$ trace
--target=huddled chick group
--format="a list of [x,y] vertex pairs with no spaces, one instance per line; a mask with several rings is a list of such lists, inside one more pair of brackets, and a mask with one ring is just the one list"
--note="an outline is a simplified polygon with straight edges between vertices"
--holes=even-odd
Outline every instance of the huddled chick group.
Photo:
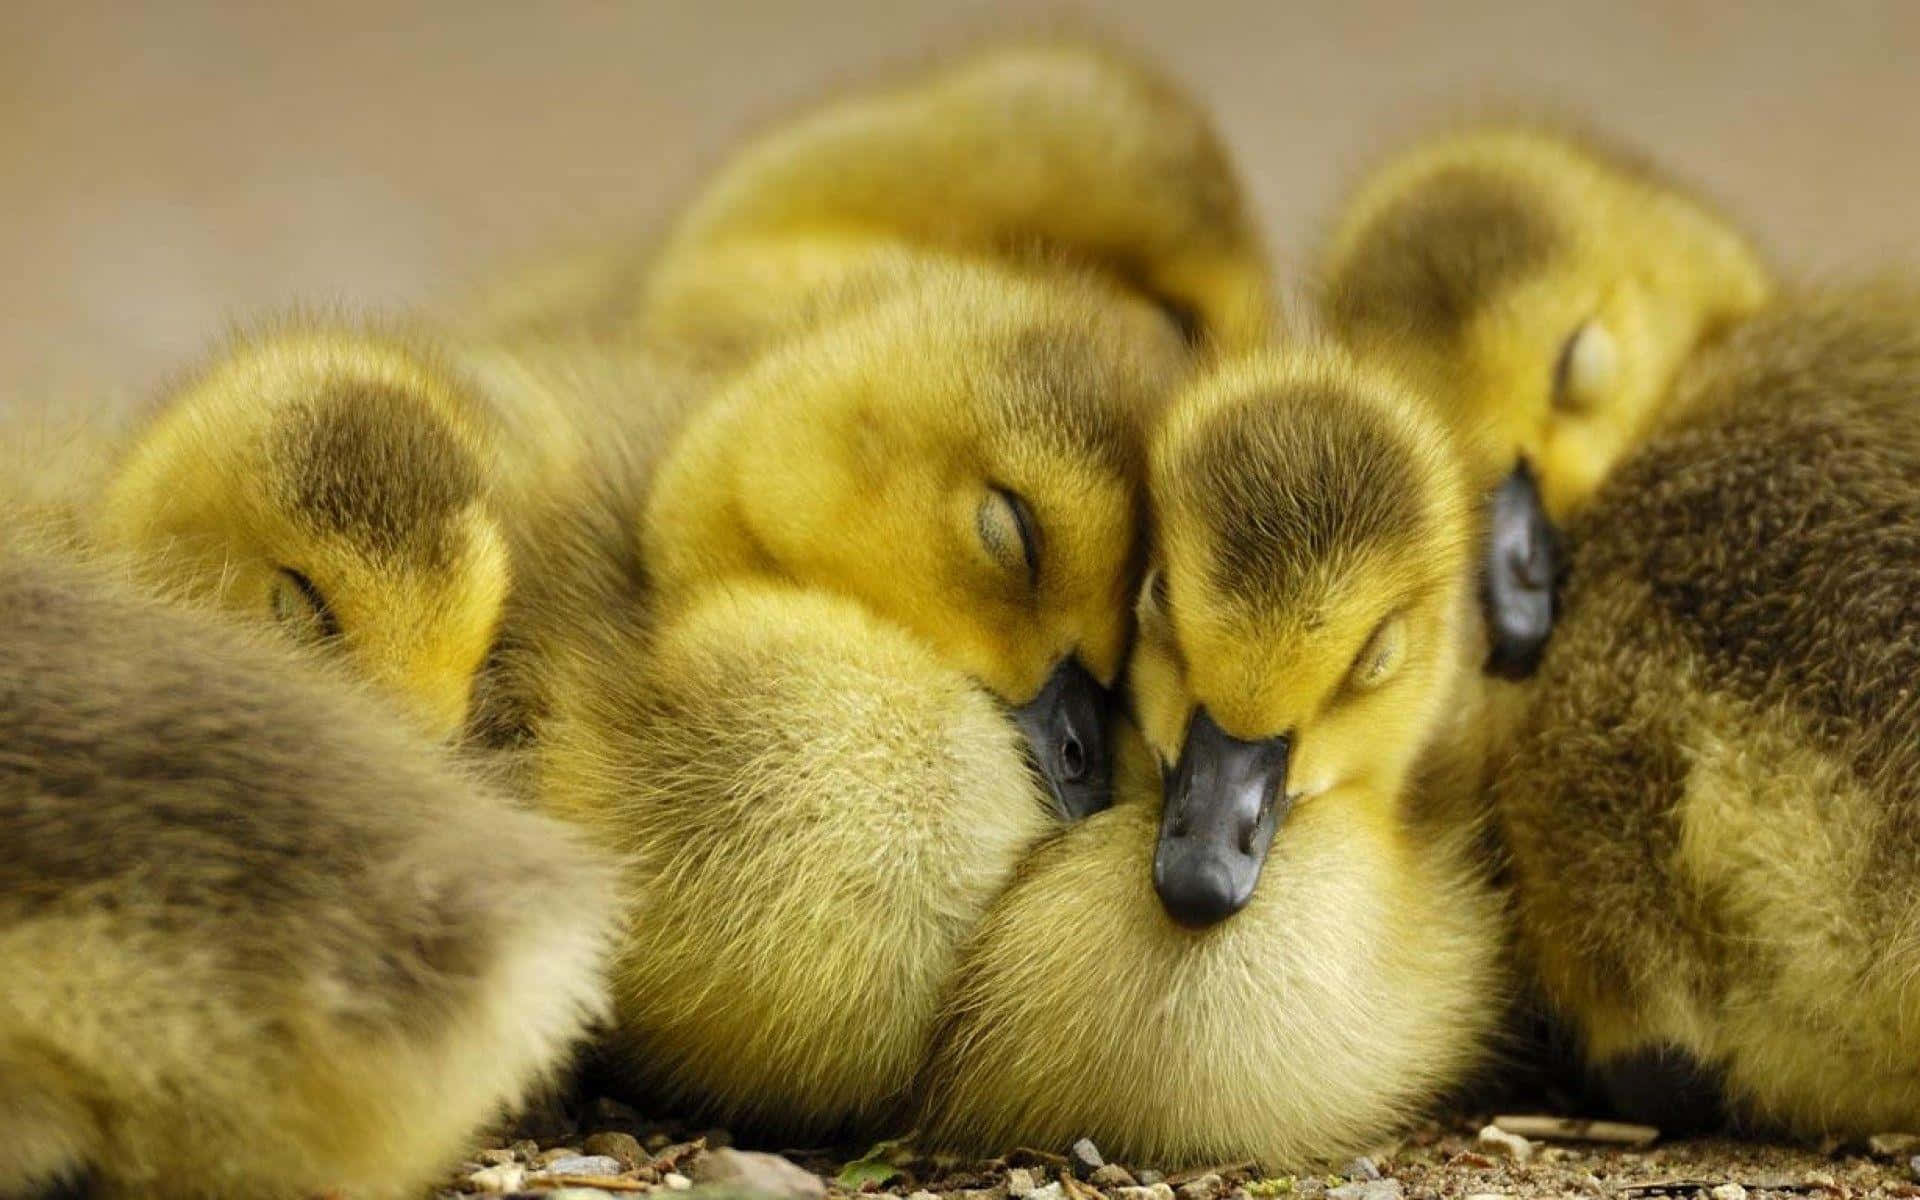
[[301,313],[230,340],[125,430],[15,430],[0,508],[0,830],[0,1196],[409,1196],[589,1038],[601,1074],[631,1095],[777,1138],[881,1137],[982,1154],[1091,1136],[1113,1156],[1176,1165],[1252,1157],[1272,1167],[1359,1150],[1514,1051],[1506,1023],[1530,994],[1570,1030],[1600,1097],[1671,1129],[1722,1122],[1809,1136],[1920,1124],[1920,817],[1920,698],[1920,291],[1783,287],[1729,222],[1649,166],[1582,133],[1521,123],[1449,131],[1389,160],[1354,190],[1316,263],[1313,334],[1285,329],[1255,222],[1207,116],[1159,75],[1111,49],[1049,41],[996,48],[810,110],[743,147],[639,263],[613,251],[505,283],[441,320],[373,325]]

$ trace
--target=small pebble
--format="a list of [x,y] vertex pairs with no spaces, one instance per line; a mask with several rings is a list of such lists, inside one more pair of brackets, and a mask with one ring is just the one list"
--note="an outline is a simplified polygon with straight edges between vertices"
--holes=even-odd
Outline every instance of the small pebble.
[[905,1200],[940,1200],[938,1195],[930,1191],[922,1190],[910,1193]]
[[1095,1143],[1087,1138],[1081,1138],[1072,1144],[1069,1150],[1069,1158],[1074,1174],[1081,1179],[1088,1178],[1092,1172],[1105,1165],[1105,1161]]
[[501,1165],[514,1163],[515,1159],[513,1151],[503,1148],[487,1148],[476,1151],[475,1160],[484,1165]]
[[1712,1200],[1746,1200],[1748,1194],[1746,1188],[1737,1182],[1729,1182],[1717,1186],[1711,1189],[1710,1194]]
[[1505,1194],[1501,1193],[1469,1193],[1465,1200],[1511,1200],[1511,1198]]
[[1920,1182],[1920,1154],[1909,1159],[1908,1167],[1910,1173],[1916,1182]]
[[827,1185],[821,1177],[780,1155],[769,1153],[745,1151],[724,1147],[709,1152],[694,1161],[690,1169],[693,1177],[703,1184],[714,1184],[755,1193],[777,1200],[819,1200],[826,1195]]
[[1920,1150],[1920,1135],[1909,1133],[1882,1133],[1871,1136],[1868,1140],[1868,1146],[1873,1154],[1884,1157],[1895,1158],[1913,1155],[1916,1150]]
[[539,1165],[544,1166],[555,1160],[572,1157],[579,1157],[583,1152],[576,1147],[559,1146],[540,1151],[534,1161]]
[[692,1182],[690,1178],[677,1172],[669,1172],[662,1178],[662,1183],[668,1190],[679,1191],[691,1190]]
[[1140,1170],[1136,1176],[1138,1184],[1148,1187],[1164,1182],[1165,1176],[1161,1171],[1148,1168]]
[[1122,1186],[1115,1189],[1115,1200],[1155,1200],[1155,1194],[1153,1188],[1142,1186]]
[[1175,1200],[1174,1189],[1162,1179],[1148,1185],[1148,1190],[1153,1200]]
[[1025,1168],[1012,1168],[1006,1172],[1005,1181],[1009,1197],[1025,1197],[1031,1194],[1038,1186],[1031,1171]]
[[622,1169],[621,1162],[610,1156],[583,1156],[575,1154],[553,1159],[545,1163],[537,1175],[604,1176],[618,1175]]
[[1329,1189],[1325,1194],[1328,1200],[1401,1200],[1403,1194],[1400,1181],[1392,1179],[1378,1179],[1346,1183]]
[[485,1168],[468,1176],[466,1182],[472,1189],[487,1193],[508,1193],[520,1190],[526,1178],[526,1170],[517,1164],[507,1163]]
[[1217,1200],[1223,1190],[1223,1181],[1219,1175],[1210,1173],[1181,1185],[1177,1190],[1178,1200]]
[[686,1161],[703,1152],[706,1148],[697,1141],[684,1141],[671,1143],[654,1152],[654,1160],[657,1165],[670,1169],[677,1169]]
[[510,1144],[509,1148],[520,1160],[530,1162],[540,1153],[538,1143],[530,1139],[521,1139]]
[[1134,1176],[1125,1168],[1116,1164],[1107,1164],[1091,1172],[1089,1182],[1100,1187],[1130,1187],[1136,1184]]
[[1369,1157],[1363,1156],[1354,1159],[1348,1165],[1345,1173],[1350,1179],[1358,1181],[1369,1181],[1381,1179],[1381,1174],[1374,1160]]
[[1476,1138],[1476,1145],[1493,1154],[1504,1157],[1518,1163],[1526,1163],[1533,1155],[1533,1145],[1527,1138],[1510,1133],[1493,1125],[1487,1125],[1480,1130]]
[[1041,1187],[1037,1187],[1030,1192],[1025,1200],[1064,1200],[1064,1193],[1062,1185],[1058,1182],[1053,1182]]
[[638,1140],[629,1133],[616,1131],[607,1131],[594,1134],[585,1140],[583,1148],[587,1154],[607,1156],[618,1160],[624,1168],[630,1168],[645,1159],[646,1155]]

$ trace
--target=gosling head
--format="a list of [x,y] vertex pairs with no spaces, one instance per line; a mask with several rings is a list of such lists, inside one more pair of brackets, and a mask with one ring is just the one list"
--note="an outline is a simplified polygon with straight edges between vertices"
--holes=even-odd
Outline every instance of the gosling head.
[[507,590],[509,571],[504,536],[486,501],[487,462],[472,426],[475,401],[439,362],[404,343],[348,332],[300,330],[241,342],[170,395],[117,463],[95,513],[94,534],[105,548],[130,554],[149,581],[177,595],[211,602],[282,629],[293,640],[339,655],[395,696],[435,734],[453,735],[466,719],[473,681],[492,643]]
[[843,593],[905,627],[1013,707],[1062,814],[1075,818],[1109,802],[1109,698],[1131,636],[1131,597],[1140,576],[1146,422],[1190,361],[1182,338],[1157,310],[1094,281],[1031,278],[1002,271],[957,267],[940,278],[892,295],[771,354],[733,385],[663,467],[649,504],[644,541],[657,586],[666,597],[726,576],[763,575]]
[[1254,360],[1225,369],[1178,399],[1155,441],[1150,478],[1155,524],[1153,560],[1139,600],[1139,635],[1131,675],[1135,712],[1164,772],[1164,811],[1153,867],[1154,884],[1170,916],[1189,926],[1210,926],[1239,910],[1251,897],[1275,837],[1308,806],[1338,806],[1341,818],[1390,828],[1415,760],[1432,735],[1456,677],[1472,522],[1466,482],[1442,428],[1394,383],[1327,349]]
[[1541,128],[1491,127],[1442,138],[1388,163],[1363,183],[1339,220],[1321,268],[1325,315],[1337,333],[1362,355],[1385,354],[1406,365],[1468,446],[1477,485],[1493,496],[1484,579],[1493,671],[1521,676],[1536,662],[1552,626],[1553,582],[1562,568],[1556,528],[1580,510],[1615,464],[1647,431],[1689,353],[1762,305],[1771,291],[1770,275],[1747,240],[1722,217],[1643,164],[1575,137]]

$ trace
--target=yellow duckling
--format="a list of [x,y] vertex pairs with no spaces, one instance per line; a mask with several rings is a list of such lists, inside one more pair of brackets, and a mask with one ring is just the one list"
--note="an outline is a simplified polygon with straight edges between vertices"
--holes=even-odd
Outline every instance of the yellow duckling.
[[1365,187],[1335,242],[1327,304],[1356,337],[1412,348],[1462,426],[1491,429],[1536,465],[1549,510],[1571,522],[1572,567],[1562,623],[1494,780],[1498,814],[1511,847],[1522,942],[1551,1002],[1572,1024],[1603,1088],[1625,1113],[1679,1131],[1733,1119],[1809,1135],[1859,1135],[1913,1124],[1920,1107],[1904,982],[1916,968],[1903,948],[1916,917],[1899,779],[1912,772],[1886,756],[1911,739],[1900,655],[1910,640],[1904,544],[1915,510],[1916,447],[1910,400],[1920,388],[1920,309],[1910,292],[1883,288],[1780,295],[1734,226],[1640,163],[1565,136],[1483,129],[1418,150]]
[[923,639],[945,660],[1014,705],[1065,813],[1079,816],[1106,803],[1105,694],[1119,673],[1130,635],[1129,596],[1138,571],[1144,422],[1187,365],[1186,350],[1154,312],[1095,280],[1076,276],[1034,280],[992,266],[944,265],[939,278],[765,356],[702,409],[662,463],[646,505],[640,553],[664,611],[737,580],[787,581],[846,595]]
[[903,87],[856,94],[807,115],[751,144],[695,201],[661,249],[637,316],[643,341],[714,375],[717,384],[665,453],[646,504],[640,543],[650,582],[666,612],[728,579],[778,580],[845,594],[925,640],[946,661],[1016,708],[1062,811],[1075,816],[1107,802],[1105,710],[1130,635],[1128,609],[1138,570],[1143,425],[1197,359],[1189,335],[1210,347],[1264,333],[1269,301],[1265,266],[1229,167],[1202,113],[1152,73],[1106,51],[1066,44],[1002,48],[932,72]]
[[1190,338],[1227,350],[1265,343],[1275,303],[1266,257],[1228,155],[1204,109],[1145,62],[1106,46],[1061,39],[999,45],[917,73],[894,86],[873,86],[817,108],[753,141],[699,195],[658,250],[642,311],[641,327],[675,344],[708,346],[730,360],[807,320],[822,284],[863,272],[863,256],[877,244],[912,245],[944,257],[1087,266],[1152,302]]
[[985,1151],[1090,1137],[1114,1155],[1159,1163],[1201,1163],[1253,1156],[1271,1167],[1353,1150],[1385,1135],[1478,1062],[1503,1006],[1502,909],[1472,848],[1476,822],[1429,777],[1454,750],[1444,736],[1476,685],[1469,584],[1474,524],[1466,475],[1441,426],[1391,380],[1332,350],[1301,350],[1231,365],[1178,399],[1153,448],[1155,547],[1129,685],[1148,749],[1128,771],[1117,807],[1072,827],[1034,853],[985,919],[960,962],[923,1084],[922,1129],[933,1144]]
[[497,456],[488,405],[430,340],[293,321],[280,329],[236,341],[168,394],[113,465],[84,528],[101,550],[130,558],[145,582],[169,595],[220,607],[280,627],[297,642],[336,651],[405,704],[434,734],[452,735],[466,719],[473,682],[495,637],[509,582],[507,539],[488,493]]
[[305,655],[258,639],[218,617],[159,603],[24,538],[0,535],[0,742],[0,819],[9,843],[0,865],[0,1194],[305,1200],[319,1194],[412,1197],[452,1163],[467,1140],[557,1067],[603,1003],[602,954],[612,930],[612,873],[550,821],[514,810],[424,742],[395,728],[376,699],[331,679]]
[[1704,203],[1629,153],[1557,129],[1508,125],[1471,128],[1436,138],[1390,160],[1359,185],[1336,222],[1319,264],[1324,319],[1358,354],[1400,364],[1468,446],[1476,485],[1494,493],[1484,574],[1494,670],[1514,676],[1530,672],[1552,627],[1552,587],[1562,565],[1552,526],[1576,515],[1616,462],[1649,430],[1687,356],[1766,303],[1773,281],[1748,240]]
[[1494,798],[1511,849],[1522,940],[1550,1001],[1572,1024],[1607,1093],[1629,1114],[1677,1130],[1733,1119],[1808,1136],[1863,1136],[1920,1121],[1920,1035],[1909,985],[1920,968],[1920,839],[1912,827],[1916,710],[1911,687],[1919,643],[1920,437],[1911,418],[1920,389],[1920,297],[1856,290],[1784,299],[1687,365],[1659,431],[1623,462],[1569,531],[1574,551],[1563,615]]
[[552,710],[539,727],[538,790],[549,810],[579,823],[628,864],[629,904],[644,932],[624,941],[614,969],[617,1019],[606,1057],[614,1076],[641,1094],[775,1137],[878,1134],[921,1061],[939,997],[964,942],[1031,842],[1057,826],[999,704],[905,632],[828,592],[746,583],[712,590],[647,639],[634,636],[644,619],[613,606],[577,630],[569,651],[553,658]]

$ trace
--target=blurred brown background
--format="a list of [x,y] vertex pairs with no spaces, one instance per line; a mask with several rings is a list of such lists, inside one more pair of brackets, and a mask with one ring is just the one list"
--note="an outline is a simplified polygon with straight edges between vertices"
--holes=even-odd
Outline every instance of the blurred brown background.
[[[432,300],[472,276],[551,240],[641,227],[660,216],[743,132],[844,80],[1000,29],[1030,28],[1048,15],[1026,4],[960,3],[922,7],[885,0],[515,3],[492,0],[282,5],[0,1],[0,397],[97,387],[138,392],[195,354],[227,322],[298,301],[385,307]],[[1501,95],[1543,99],[1587,113],[1728,199],[1787,264],[1823,272],[1920,263],[1920,3],[1478,2],[1423,5],[1406,0],[1289,4],[1242,0],[1113,0],[1068,14],[1153,52],[1214,107],[1283,261],[1296,259],[1354,169],[1433,113]]]

